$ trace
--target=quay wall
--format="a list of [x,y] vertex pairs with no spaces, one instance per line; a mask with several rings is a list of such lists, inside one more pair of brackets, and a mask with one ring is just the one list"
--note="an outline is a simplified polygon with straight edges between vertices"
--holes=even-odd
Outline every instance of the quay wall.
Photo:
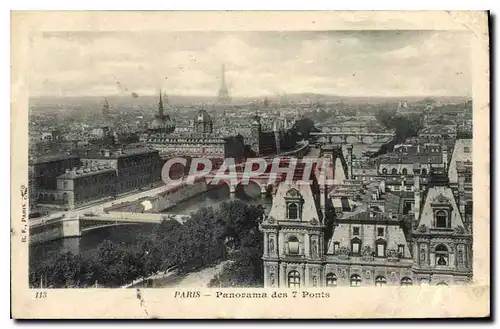
[[53,219],[42,224],[30,227],[29,243],[30,245],[42,243],[50,241],[67,237],[76,237],[81,236],[79,221],[78,219],[65,219],[61,217]]
[[145,197],[133,201],[117,204],[111,207],[105,209],[105,212],[120,212],[143,213],[159,213],[165,211],[190,198],[208,191],[209,187],[208,187],[204,178],[202,178],[191,184],[184,183],[151,197]]

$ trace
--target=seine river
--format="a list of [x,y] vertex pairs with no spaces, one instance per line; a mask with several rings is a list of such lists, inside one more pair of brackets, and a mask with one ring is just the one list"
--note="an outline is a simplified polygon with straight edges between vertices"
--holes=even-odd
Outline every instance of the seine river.
[[[104,240],[109,240],[116,243],[129,244],[133,243],[138,235],[152,233],[156,224],[142,224],[140,225],[126,225],[93,230],[80,237],[62,239],[35,245],[30,247],[30,261],[36,263],[44,258],[48,253],[64,251],[71,251],[75,253],[94,249]],[[261,205],[268,211],[272,203],[271,197],[260,196],[260,189],[255,185],[251,184],[237,191],[234,196],[230,195],[229,190],[226,186],[216,189],[214,189],[184,201],[165,212],[180,214],[189,214],[195,211],[201,207],[210,206],[215,207],[222,202],[226,201],[239,199],[251,204]]]

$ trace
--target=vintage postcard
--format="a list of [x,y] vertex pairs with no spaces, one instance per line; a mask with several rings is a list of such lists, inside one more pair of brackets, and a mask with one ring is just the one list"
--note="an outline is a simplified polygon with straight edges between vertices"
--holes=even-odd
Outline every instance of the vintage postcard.
[[12,102],[12,176],[11,180],[12,316],[18,319],[49,318],[239,318],[430,318],[489,317],[490,309],[489,37],[487,12],[12,12]]

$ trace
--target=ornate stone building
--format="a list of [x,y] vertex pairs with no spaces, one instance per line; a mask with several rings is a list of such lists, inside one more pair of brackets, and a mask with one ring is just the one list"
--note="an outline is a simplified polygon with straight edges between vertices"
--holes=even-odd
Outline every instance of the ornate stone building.
[[[415,279],[422,284],[434,284],[443,285],[468,283],[472,277],[472,222],[465,220],[465,211],[460,211],[445,174],[436,174],[429,182],[425,199],[417,214],[417,222],[412,233],[413,253],[414,262],[413,269]],[[415,173],[418,178],[418,166],[416,166]],[[414,202],[419,203],[419,195]]]
[[178,133],[174,132],[175,126],[171,120],[167,120],[163,112],[163,104],[160,96],[158,113],[150,126],[145,142],[149,146],[159,151],[162,157],[175,156],[184,156],[197,157],[204,156],[210,158],[224,158],[226,150],[226,140],[222,138],[214,132],[212,119],[205,109],[201,109],[195,117],[190,132]]
[[[345,170],[349,161],[338,155],[339,150],[333,150],[322,155],[332,157],[332,168],[335,178],[332,186],[323,186],[317,183],[310,185],[283,182],[278,186],[269,215],[263,220],[261,227],[264,237],[264,286],[296,288],[327,286],[367,286],[433,284],[459,284],[469,282],[472,278],[472,217],[466,217],[465,207],[461,208],[449,185],[444,168],[438,168],[439,172],[432,172],[425,186],[421,186],[421,165],[415,164],[412,169],[413,181],[413,205],[409,214],[404,215],[403,196],[386,192],[385,180],[373,182],[368,187],[364,182],[351,179]],[[464,198],[464,193],[458,193],[459,197]],[[464,172],[459,165],[459,173]]]

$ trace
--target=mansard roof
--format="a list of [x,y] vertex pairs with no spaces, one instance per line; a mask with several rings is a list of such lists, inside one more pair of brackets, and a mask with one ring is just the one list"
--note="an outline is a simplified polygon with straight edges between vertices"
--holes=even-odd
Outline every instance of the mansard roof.
[[286,203],[285,198],[290,192],[294,193],[298,192],[303,199],[302,214],[302,222],[308,222],[314,219],[318,221],[320,217],[313,193],[310,185],[297,184],[294,182],[287,183],[283,182],[278,185],[277,191],[273,199],[273,201],[271,209],[269,213],[269,217],[272,217],[276,220],[280,221],[286,219]]
[[421,211],[420,216],[418,220],[418,226],[423,225],[428,227],[432,227],[432,222],[434,217],[434,213],[433,209],[437,206],[445,206],[451,208],[451,227],[452,229],[460,226],[464,227],[464,225],[456,202],[452,191],[450,187],[446,186],[433,186],[428,189],[426,199]]
[[457,165],[457,161],[465,162],[468,161],[472,161],[472,139],[457,139],[455,143],[451,160],[449,166],[448,176],[451,184],[458,182]]

